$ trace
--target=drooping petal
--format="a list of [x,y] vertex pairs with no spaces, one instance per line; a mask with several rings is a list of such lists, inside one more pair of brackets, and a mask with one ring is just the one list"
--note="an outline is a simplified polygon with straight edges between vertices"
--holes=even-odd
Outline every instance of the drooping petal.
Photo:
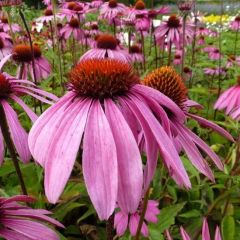
[[117,150],[118,168],[118,204],[124,213],[132,213],[136,211],[139,205],[142,195],[143,177],[143,173],[141,156],[139,151],[138,146],[130,129],[126,121],[120,111],[111,100],[105,100],[104,104],[105,108],[106,115],[110,125],[112,131],[116,146]]
[[124,212],[119,212],[115,214],[114,219],[114,226],[116,229],[116,231],[118,236],[122,236],[125,232],[127,230],[128,222],[128,214],[122,213]]
[[211,240],[210,236],[209,229],[208,225],[207,220],[208,219],[204,218],[202,229],[202,240]]
[[130,232],[132,236],[135,236],[137,231],[138,225],[140,220],[140,216],[136,213],[134,214],[133,214],[130,216],[129,225]]
[[131,95],[131,101],[126,101],[131,108],[134,113],[141,123],[144,132],[151,131],[158,144],[160,152],[165,164],[168,166],[168,169],[172,170],[174,174],[177,177],[176,180],[180,184],[186,186],[188,189],[191,185],[188,176],[184,167],[172,142],[166,133],[157,120],[147,107],[137,98]]
[[218,226],[217,225],[215,232],[215,236],[214,240],[221,240],[222,239],[221,236],[220,230]]
[[191,240],[191,239],[187,233],[181,225],[180,230],[180,231],[182,238],[182,240]]
[[83,160],[82,164],[84,177],[88,192],[91,199],[101,221],[102,219],[108,219],[114,210],[116,203],[117,199],[118,185],[118,180],[117,151],[111,129],[101,106],[100,102],[96,100],[92,104],[91,108],[89,112],[88,118],[85,130],[85,134],[83,142]]
[[51,203],[56,203],[66,184],[69,178],[72,171],[77,154],[78,153],[84,130],[87,119],[88,113],[91,103],[91,99],[86,99],[80,102],[76,101],[72,103],[70,107],[66,110],[64,116],[59,124],[55,130],[55,133],[53,134],[46,152],[46,157],[44,169],[45,169],[45,176],[44,183],[46,195],[48,199]]
[[11,136],[12,140],[19,155],[22,162],[26,163],[30,160],[31,156],[28,145],[28,136],[26,132],[21,125],[18,119],[18,117],[16,113],[8,103],[7,101],[3,100],[2,99],[2,104],[6,117],[6,119],[8,123],[9,129]]
[[204,127],[213,129],[215,131],[224,137],[228,139],[233,142],[236,141],[233,138],[227,131],[216,124],[199,116],[193,114],[187,113],[187,115],[199,122],[200,125]]
[[[45,163],[45,162],[48,157],[46,154],[47,151],[51,140],[54,134],[65,114],[65,112],[68,106],[71,106],[71,104],[73,100],[75,95],[71,92],[62,97],[56,104],[55,104],[49,108],[40,116],[32,127],[29,133],[28,144],[33,157],[37,163],[38,162],[43,168]],[[76,99],[73,101],[77,101]]]
[[1,223],[3,223],[6,227],[22,234],[25,236],[30,238],[31,239],[45,240],[48,239],[55,240],[59,240],[59,238],[57,234],[51,229],[44,225],[37,222],[35,222],[28,220],[17,219],[7,218],[5,217],[1,219]]
[[37,120],[38,116],[24,103],[20,98],[15,95],[11,95],[10,97],[22,107],[25,111],[29,117],[32,121],[33,122],[35,122]]
[[6,240],[20,240],[18,239],[25,240],[33,240],[33,238],[28,238],[30,237],[25,236],[22,234],[6,228],[2,229],[0,231],[0,237],[2,237]]

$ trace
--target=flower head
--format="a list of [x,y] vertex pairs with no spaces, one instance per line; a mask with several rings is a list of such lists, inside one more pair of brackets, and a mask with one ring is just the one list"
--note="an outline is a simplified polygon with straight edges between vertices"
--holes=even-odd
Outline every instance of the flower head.
[[[83,150],[82,161],[83,175],[90,198],[97,212],[100,219],[107,219],[113,212],[117,203],[123,213],[131,214],[136,212],[142,197],[143,188],[148,188],[154,174],[159,151],[161,157],[170,169],[174,169],[175,175],[184,186],[190,187],[189,179],[170,138],[156,118],[157,115],[164,123],[168,121],[163,109],[171,108],[173,114],[178,118],[182,118],[183,114],[179,114],[179,109],[169,98],[153,89],[139,84],[139,79],[135,72],[127,63],[111,59],[92,59],[81,62],[73,68],[70,74],[69,92],[45,112],[36,122],[30,132],[29,141],[30,150],[34,158],[45,170],[45,178],[44,182],[46,195],[50,202],[55,203],[62,192],[70,176],[78,152],[81,145]],[[143,164],[141,158],[141,150],[138,145],[140,131],[146,144],[147,166],[143,172]]]

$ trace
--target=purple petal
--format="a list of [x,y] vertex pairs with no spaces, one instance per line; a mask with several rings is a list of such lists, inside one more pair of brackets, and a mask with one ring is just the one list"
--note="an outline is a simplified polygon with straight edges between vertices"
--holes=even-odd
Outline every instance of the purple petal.
[[1,128],[0,130],[0,167],[2,165],[4,158],[4,143]]
[[182,226],[180,228],[180,232],[183,240],[191,240],[191,239]]
[[204,218],[202,229],[202,240],[211,240],[208,226],[207,220],[208,219]]
[[11,136],[12,140],[19,155],[21,160],[25,163],[29,162],[30,158],[31,158],[31,154],[29,150],[28,143],[28,136],[26,132],[22,127],[19,121],[16,113],[8,103],[5,100],[1,102],[6,116],[6,119],[8,123],[9,129]]
[[116,204],[118,188],[118,179],[117,152],[114,140],[111,129],[101,106],[100,102],[97,100],[92,103],[92,104],[87,121],[83,143],[83,160],[82,164],[84,177],[88,192],[91,199],[101,221],[102,219],[108,219],[114,210]]
[[215,232],[215,236],[214,240],[221,240],[222,239],[221,236],[220,230],[218,226],[217,225]]
[[87,119],[88,112],[91,104],[91,100],[86,99],[81,102],[76,101],[71,104],[65,112],[64,116],[61,120],[59,124],[55,129],[46,152],[46,157],[44,169],[45,169],[45,179],[44,183],[46,195],[48,199],[51,203],[56,203],[66,184],[69,178],[72,171],[77,154],[79,150],[82,137]]
[[196,120],[200,125],[204,127],[213,129],[215,131],[224,137],[228,139],[233,142],[235,142],[235,140],[233,138],[227,131],[216,124],[201,117],[193,114],[187,113],[188,116]]
[[111,127],[117,150],[118,168],[118,204],[124,213],[132,213],[136,211],[139,205],[142,195],[143,177],[143,173],[141,156],[139,151],[138,146],[130,129],[126,121],[120,111],[111,100],[105,100],[104,104],[105,108],[106,116],[108,120]]
[[115,214],[114,221],[114,226],[116,229],[116,231],[118,236],[122,236],[125,232],[127,228],[128,224],[128,214],[124,214],[123,212],[119,212]]

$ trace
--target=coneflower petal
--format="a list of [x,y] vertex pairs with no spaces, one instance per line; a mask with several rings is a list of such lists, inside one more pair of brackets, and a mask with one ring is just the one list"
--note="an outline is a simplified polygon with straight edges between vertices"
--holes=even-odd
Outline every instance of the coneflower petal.
[[2,133],[1,128],[0,131],[0,167],[2,165],[4,158],[4,145]]
[[187,233],[181,225],[180,230],[180,231],[182,238],[182,240],[191,240],[191,239]]
[[91,100],[86,99],[80,102],[76,101],[70,104],[72,105],[65,112],[64,118],[59,123],[52,138],[47,150],[46,154],[48,159],[45,162],[45,182],[44,180],[45,190],[49,202],[56,203],[66,184],[69,178],[72,171],[77,154],[79,150],[85,126],[87,119],[89,109],[91,104]]
[[117,198],[118,180],[117,152],[116,147],[110,126],[104,113],[100,103],[97,99],[92,104],[87,121],[83,143],[83,160],[82,164],[84,177],[87,189],[92,202],[99,216],[100,220],[108,219],[113,212],[116,205]]
[[209,230],[208,223],[206,218],[204,218],[202,229],[202,240],[211,240]]
[[[67,107],[71,102],[74,94],[72,93],[68,93],[58,102],[54,105],[46,110],[37,120],[31,129],[29,133],[28,142],[30,150],[35,161],[39,163],[43,168],[45,164],[45,160],[49,157],[46,154],[48,148],[53,135],[58,127],[59,123],[64,115],[65,114],[65,110]],[[40,146],[42,147],[37,147]]]
[[6,117],[8,123],[9,129],[13,142],[20,157],[21,161],[22,161],[25,163],[29,162],[30,158],[31,158],[31,154],[28,147],[28,136],[26,132],[21,125],[18,119],[18,117],[16,113],[8,103],[7,101],[3,100],[2,99],[1,103],[3,107]]
[[111,128],[115,142],[117,150],[118,170],[118,197],[117,201],[119,206],[123,212],[127,213],[131,213],[136,212],[140,202],[142,196],[143,178],[143,172],[141,156],[138,147],[137,143],[126,121],[120,111],[111,100],[105,100],[104,104],[105,108],[105,112]]

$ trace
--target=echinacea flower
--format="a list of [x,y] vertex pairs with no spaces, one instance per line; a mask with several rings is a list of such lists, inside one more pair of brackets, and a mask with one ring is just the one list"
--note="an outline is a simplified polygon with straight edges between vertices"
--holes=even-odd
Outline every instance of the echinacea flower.
[[48,216],[52,212],[42,209],[33,209],[29,207],[20,204],[17,202],[27,203],[31,203],[35,202],[35,199],[31,197],[23,195],[20,195],[11,197],[8,198],[0,197],[0,237],[9,240],[28,240],[32,239],[45,240],[59,240],[60,238],[55,231],[46,224],[50,224],[57,227],[64,228],[64,226],[59,222]]
[[136,31],[141,33],[142,34],[147,35],[149,31],[151,26],[151,22],[149,18],[143,14],[137,14],[136,16],[135,23],[135,27]]
[[80,2],[70,2],[67,4],[67,8],[64,8],[60,9],[59,17],[66,17],[69,22],[72,18],[76,18],[80,21],[83,21],[85,19],[85,15],[88,11],[89,13],[89,9],[88,5],[85,4]]
[[236,66],[240,66],[240,56],[237,56],[232,55],[228,56],[228,57],[226,65],[226,68],[229,68],[235,65]]
[[218,76],[220,75],[225,76],[226,74],[226,69],[224,68],[215,67],[211,68],[205,68],[203,69],[204,73],[204,74],[212,76]]
[[235,119],[239,120],[240,112],[240,76],[238,76],[237,79],[237,83],[236,85],[231,87],[222,93],[216,102],[214,106],[214,109],[221,110],[225,110],[225,112],[228,116],[230,113],[230,116],[234,119]]
[[[175,15],[171,15],[168,19],[167,21],[163,21],[155,30],[155,34],[157,42],[162,42],[163,38],[164,40],[166,39],[168,43],[169,44],[173,44],[178,48],[180,47],[182,40],[182,33],[183,35],[182,28],[182,19],[179,17]],[[185,43],[188,44],[190,43],[193,37],[194,32],[193,31],[193,25],[189,23],[186,23],[185,36]]]
[[15,63],[19,64],[17,71],[18,73],[18,78],[24,79],[28,79],[28,75],[30,75],[32,79],[32,81],[34,81],[36,76],[36,81],[41,81],[39,80],[45,79],[50,75],[51,71],[51,66],[48,61],[47,59],[42,56],[42,52],[39,46],[35,44],[33,46],[33,50],[34,54],[33,54],[35,66],[35,73],[34,71],[32,63],[32,53],[30,45],[23,44],[19,44],[14,47],[11,54],[5,57],[2,61],[2,65],[4,65],[10,58],[11,57],[15,62]]
[[139,62],[143,62],[144,58],[141,47],[137,45],[133,45],[129,47],[129,56],[132,62],[134,63]]
[[126,15],[128,11],[127,7],[124,4],[120,3],[119,4],[117,0],[109,0],[109,1],[104,3],[100,8],[100,13],[99,18],[101,19],[105,19],[109,21],[110,22],[119,15],[124,14]]
[[[126,231],[128,227],[132,236],[136,236],[137,229],[140,219],[141,213],[143,209],[142,202],[137,210],[138,211],[129,215],[125,213],[120,211],[115,214],[114,222],[114,226],[116,230],[118,236],[122,236]],[[141,231],[142,235],[146,237],[148,236],[148,229],[147,224],[148,222],[153,223],[157,223],[158,221],[157,215],[161,212],[158,208],[158,202],[153,200],[148,200],[147,207]]]
[[[20,105],[32,121],[33,123],[37,119],[37,115],[21,100],[20,95],[29,95],[44,102],[52,104],[51,100],[57,100],[57,98],[53,95],[37,88],[35,86],[32,82],[25,80],[18,79],[9,75],[6,73],[0,73],[0,104],[4,111],[9,128],[9,131],[17,152],[22,162],[26,163],[30,160],[31,156],[28,146],[27,137],[28,137],[26,132],[19,122],[17,114],[14,110],[9,103],[9,101],[13,101]],[[3,162],[4,158],[4,144],[1,129],[0,131],[0,166]]]
[[99,29],[98,22],[94,21],[90,22],[87,22],[85,25],[87,28],[88,33],[92,36],[96,36],[101,34],[101,31]]
[[[231,135],[223,129],[217,125],[203,118],[188,112],[191,107],[199,107],[199,104],[187,99],[187,89],[183,82],[181,76],[177,74],[175,70],[171,67],[166,66],[155,70],[146,76],[143,82],[145,85],[153,88],[159,91],[170,98],[178,105],[182,112],[185,116],[194,120],[198,122],[202,126],[213,130],[222,135],[228,139],[234,141]],[[170,119],[169,126],[170,131],[174,137],[175,141],[177,147],[181,145],[181,149],[186,153],[193,165],[202,173],[212,180],[214,179],[213,173],[199,150],[200,149],[208,155],[219,169],[223,171],[223,165],[220,159],[212,149],[200,138],[186,126],[184,121],[180,121],[174,117],[171,117],[171,112],[168,119]]]
[[69,23],[68,23],[60,30],[60,34],[62,35],[65,40],[69,39],[69,38],[71,35],[75,38],[73,39],[80,41],[83,37],[84,39],[84,32],[81,28],[80,30],[80,23],[78,19],[76,18],[72,18]]
[[[36,19],[37,22],[45,23],[49,23],[49,22],[53,21],[54,17],[52,8],[51,6],[47,6],[49,7],[45,9],[44,12],[44,16],[42,16]],[[58,16],[57,14],[56,17]]]
[[0,7],[15,6],[21,5],[22,4],[22,0],[1,0],[0,3]]
[[222,55],[219,50],[219,49],[216,48],[214,49],[213,50],[208,52],[209,58],[212,60],[216,60],[220,59]]
[[128,51],[121,50],[118,44],[118,40],[113,36],[109,34],[103,34],[99,36],[98,35],[96,42],[96,47],[88,51],[83,55],[81,56],[80,61],[83,61],[89,59],[105,59],[103,58],[115,59],[126,62],[129,62],[129,56],[127,52]]
[[140,0],[139,0],[137,1],[136,2],[133,8],[130,8],[128,14],[127,18],[130,19],[134,20],[135,18],[136,20],[136,16],[140,14],[141,15],[146,15],[147,18],[148,10],[146,8],[144,1]]
[[4,30],[2,31],[6,33],[7,33],[11,31],[12,30],[14,32],[19,32],[21,31],[21,27],[18,24],[14,23],[11,24],[11,28],[9,24],[8,18],[3,16],[0,20],[0,29]]
[[1,33],[0,35],[0,61],[6,56],[10,54],[12,50],[13,45],[11,41],[5,40],[1,37]]
[[230,23],[230,28],[235,31],[239,31],[240,29],[240,16],[236,16],[234,20]]
[[[70,79],[69,92],[40,116],[31,129],[29,137],[29,147],[34,159],[45,169],[44,183],[46,196],[51,203],[56,203],[70,176],[79,149],[82,145],[82,166],[85,183],[91,200],[101,220],[109,218],[113,212],[117,203],[122,212],[131,214],[136,212],[142,197],[143,185],[143,178],[150,182],[156,168],[158,153],[167,165],[176,175],[179,181],[186,187],[190,187],[190,181],[175,148],[164,127],[168,123],[163,109],[171,109],[176,118],[182,118],[183,114],[173,102],[165,96],[153,89],[139,84],[139,79],[130,65],[126,63],[110,59],[94,59],[81,62],[74,67],[69,75]],[[143,138],[146,144],[147,162],[143,175],[143,167],[140,152],[138,145],[139,132],[143,132]],[[163,120],[163,126],[156,119],[155,114]]]

